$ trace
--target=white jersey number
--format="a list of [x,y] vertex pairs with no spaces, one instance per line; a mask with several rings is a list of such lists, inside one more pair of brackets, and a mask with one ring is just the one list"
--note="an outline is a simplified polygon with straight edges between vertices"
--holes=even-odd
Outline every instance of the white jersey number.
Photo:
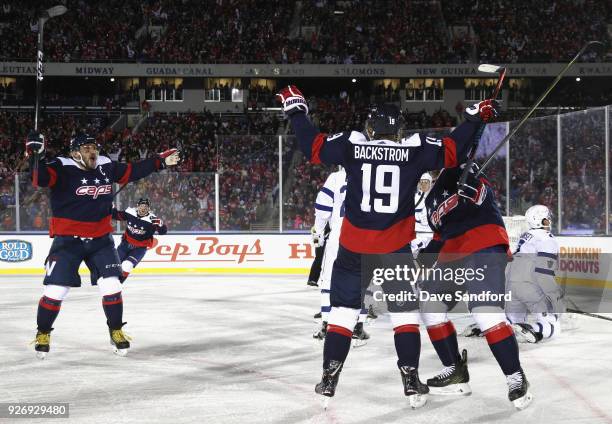
[[[373,207],[375,212],[380,213],[396,213],[398,209],[399,195],[400,169],[398,165],[377,165],[375,171],[375,194],[389,195],[389,199],[374,197]],[[361,168],[362,172],[362,189],[363,195],[361,203],[361,210],[365,212],[371,212],[372,210],[370,190],[372,174],[372,164],[364,163]],[[390,180],[388,184],[384,184],[386,179],[390,173]]]

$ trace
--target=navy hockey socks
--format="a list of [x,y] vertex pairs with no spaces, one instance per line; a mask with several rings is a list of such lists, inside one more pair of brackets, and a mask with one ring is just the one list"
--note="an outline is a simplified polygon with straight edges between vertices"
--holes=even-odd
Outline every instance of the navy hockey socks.
[[406,324],[394,328],[394,338],[395,346],[398,358],[398,367],[408,366],[418,369],[421,346],[421,341],[419,328],[419,324]]
[[328,324],[327,329],[327,333],[325,339],[323,353],[323,368],[327,369],[331,360],[335,360],[344,363],[350,349],[352,335],[352,331],[343,327],[331,324]]
[[37,316],[37,327],[40,332],[47,333],[51,331],[53,324],[59,313],[61,306],[62,301],[53,299],[46,296],[42,296],[39,302]]
[[109,295],[103,296],[103,300],[102,302],[104,311],[107,318],[107,323],[110,329],[121,329],[122,325],[123,304],[121,292],[117,292],[117,293]]
[[519,348],[513,331],[509,324],[503,322],[485,331],[485,336],[492,352],[505,375],[510,375],[521,370],[519,355]]
[[458,347],[457,334],[454,325],[450,320],[443,323],[426,327],[431,341],[440,359],[444,366],[450,366],[457,363],[460,357]]

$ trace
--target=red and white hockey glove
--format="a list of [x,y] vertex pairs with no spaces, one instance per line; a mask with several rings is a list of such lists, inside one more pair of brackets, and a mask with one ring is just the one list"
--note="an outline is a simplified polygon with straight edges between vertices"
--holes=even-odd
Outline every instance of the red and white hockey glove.
[[156,217],[153,217],[151,221],[153,225],[157,226],[158,227],[162,227],[163,223],[163,222],[160,218]]
[[37,132],[32,131],[28,134],[25,145],[26,145],[26,152],[27,156],[38,156],[39,159],[44,157],[45,147],[45,139],[43,135]]
[[291,116],[296,113],[303,113],[308,114],[308,107],[305,99],[303,95],[297,87],[293,85],[291,85],[284,88],[278,93],[276,95],[278,100],[282,105],[283,111],[287,117]]
[[486,197],[487,193],[487,189],[485,184],[479,179],[475,177],[474,173],[470,172],[464,184],[459,184],[458,189],[458,195],[463,197],[478,206],[480,206],[484,201]]
[[499,116],[500,104],[495,100],[488,99],[478,103],[477,103],[465,109],[464,114],[467,120],[475,122],[479,122],[486,123]]
[[181,155],[179,149],[173,148],[160,153],[158,155],[162,163],[162,168],[169,166],[173,166],[179,164],[181,161]]

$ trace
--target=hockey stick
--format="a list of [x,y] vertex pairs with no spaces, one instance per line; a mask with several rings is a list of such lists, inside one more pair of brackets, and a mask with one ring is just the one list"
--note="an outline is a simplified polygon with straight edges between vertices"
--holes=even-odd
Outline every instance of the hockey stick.
[[533,113],[541,103],[553,89],[564,75],[575,62],[583,55],[586,50],[592,46],[597,45],[603,46],[603,43],[598,41],[590,41],[584,45],[571,61],[566,65],[547,89],[540,97],[527,113],[523,116],[519,122],[508,135],[506,135],[490,154],[481,167],[477,175],[481,175],[491,162],[497,153],[505,144],[523,125],[526,121]]
[[[469,158],[459,180],[459,185],[463,184],[466,182],[469,171],[472,167],[478,146],[486,125],[486,123],[482,123],[479,127],[475,135]],[[489,64],[481,64],[478,68],[478,72],[489,73],[496,73],[499,75],[497,83],[491,99],[495,100],[500,92],[506,73],[506,68],[500,66]]]
[[575,313],[587,316],[594,318],[603,319],[603,320],[612,321],[612,317],[608,317],[598,314],[586,312],[581,310],[575,302],[568,298],[564,296],[564,301],[570,304],[571,304],[572,308],[566,307],[566,311],[573,313]]

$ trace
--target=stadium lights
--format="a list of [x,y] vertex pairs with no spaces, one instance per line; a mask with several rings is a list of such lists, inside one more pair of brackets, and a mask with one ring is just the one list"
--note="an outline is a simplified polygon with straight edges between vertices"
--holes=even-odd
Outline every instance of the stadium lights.
[[351,81],[352,83],[356,83],[357,81],[356,77],[355,79],[354,77]]
[[580,77],[576,77],[575,81],[576,80],[578,83],[579,81],[580,83],[581,79]]

